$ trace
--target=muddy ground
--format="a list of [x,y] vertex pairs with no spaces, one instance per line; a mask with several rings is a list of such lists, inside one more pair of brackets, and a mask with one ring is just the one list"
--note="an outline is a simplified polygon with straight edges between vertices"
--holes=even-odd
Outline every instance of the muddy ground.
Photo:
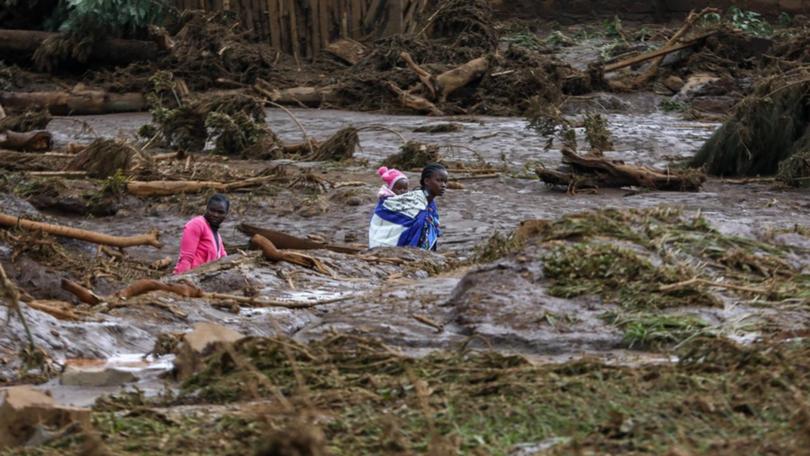
[[[0,338],[0,381],[41,383],[62,404],[89,406],[101,395],[120,393],[116,398],[95,401],[93,429],[72,430],[46,440],[46,445],[12,454],[87,454],[88,449],[131,455],[187,451],[197,454],[571,454],[798,454],[806,445],[808,385],[807,346],[810,252],[810,198],[806,189],[786,188],[771,179],[709,179],[697,193],[612,188],[572,193],[540,183],[533,171],[538,164],[553,167],[560,162],[560,142],[551,147],[520,117],[456,116],[434,117],[298,108],[290,110],[314,139],[323,140],[347,125],[359,128],[360,145],[352,160],[337,163],[235,159],[201,154],[160,163],[196,178],[226,180],[255,176],[281,165],[320,177],[324,190],[278,182],[232,194],[231,214],[222,234],[231,255],[182,277],[206,291],[298,303],[340,300],[303,309],[242,306],[230,299],[181,298],[157,291],[115,306],[75,306],[81,321],[66,321],[21,304],[35,342],[55,363],[49,373],[40,365],[23,367],[25,332],[18,318],[2,306],[0,320],[9,322]],[[34,299],[76,302],[59,284],[68,277],[108,296],[143,276],[177,282],[167,270],[150,267],[156,261],[175,258],[183,223],[203,209],[207,193],[150,198],[121,197],[115,216],[80,216],[32,207],[31,180],[19,173],[6,173],[2,184],[4,212],[120,236],[159,230],[164,248],[132,247],[120,258],[78,241],[23,236],[10,229],[0,242],[0,259],[11,280]],[[379,182],[373,170],[401,146],[403,139],[436,144],[459,185],[438,201],[444,233],[437,253],[394,249],[347,254],[324,250],[304,252],[323,261],[330,273],[264,260],[236,228],[240,222],[363,248]],[[685,120],[683,114],[660,107],[672,94],[599,92],[570,98],[561,108],[575,126],[586,111],[605,115],[615,148],[604,155],[636,164],[675,169],[678,161],[691,157],[720,125],[716,120]],[[252,337],[205,359],[205,369],[186,383],[166,379],[174,355],[151,355],[159,335],[186,333],[198,322],[215,322]],[[103,137],[133,139],[150,114],[56,117],[49,126],[57,149]],[[108,367],[134,373],[134,380],[115,386],[66,385],[59,371],[74,359],[104,360]],[[287,144],[303,140],[299,125],[283,110],[267,109],[267,125]],[[561,57],[578,66],[595,47],[591,45],[561,51]],[[457,132],[417,133],[415,128],[442,123],[459,124]],[[496,176],[478,176],[469,169],[494,169]],[[419,180],[417,170],[406,170],[412,185]],[[576,127],[578,143],[585,144],[583,127]],[[67,190],[87,184],[66,180]]]

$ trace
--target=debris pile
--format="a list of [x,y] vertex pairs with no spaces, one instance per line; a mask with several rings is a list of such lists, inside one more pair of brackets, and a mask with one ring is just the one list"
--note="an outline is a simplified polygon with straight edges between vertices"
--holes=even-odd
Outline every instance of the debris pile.
[[579,189],[620,188],[625,187],[637,187],[660,190],[683,191],[698,191],[707,178],[702,172],[691,170],[676,171],[672,170],[661,170],[645,166],[629,165],[620,160],[611,160],[603,156],[594,154],[580,155],[568,146],[563,146],[561,150],[563,157],[563,166],[555,170],[541,166],[534,171],[542,181],[553,186],[564,186],[568,192],[573,194]]
[[424,144],[417,141],[409,141],[401,146],[400,152],[390,156],[383,162],[383,166],[406,170],[418,170],[431,163],[437,163],[441,162],[441,158],[438,146],[431,144]]
[[[359,455],[395,452],[449,454],[479,449],[506,454],[515,449],[515,442],[544,442],[555,455],[573,452],[618,453],[630,448],[662,454],[676,447],[679,452],[709,448],[718,453],[802,452],[804,427],[783,425],[796,416],[796,394],[810,391],[807,343],[800,341],[789,344],[775,342],[745,346],[698,337],[678,351],[679,363],[622,367],[591,360],[570,361],[563,364],[534,364],[521,357],[484,352],[438,352],[419,358],[405,358],[376,340],[357,336],[338,335],[306,345],[282,338],[247,338],[220,347],[203,359],[203,369],[185,382],[177,398],[145,399],[142,393],[122,394],[99,403],[93,411],[93,421],[100,429],[115,426],[120,432],[106,434],[104,444],[107,451],[209,451],[244,454],[260,448],[268,454],[281,454],[279,449],[305,449],[300,454],[325,455],[323,447]],[[249,409],[223,408],[215,415],[198,406],[194,415],[173,415],[169,420],[162,413],[144,412],[174,405],[234,404],[246,401],[258,403]],[[81,435],[66,435],[47,443],[45,448],[72,453],[87,445]],[[774,376],[790,379],[790,389],[773,380]],[[713,422],[712,433],[704,433],[706,421]],[[314,418],[329,412],[329,422]],[[721,442],[715,438],[717,431],[728,437]],[[507,436],[502,432],[504,425],[514,430]],[[633,410],[632,417],[616,410]],[[733,414],[734,420],[716,418]],[[703,385],[696,393],[695,381]],[[488,410],[484,420],[478,412]],[[752,384],[760,394],[751,394]]]
[[[810,114],[807,109],[810,98],[810,83],[807,72],[799,70],[788,74],[771,77],[757,84],[752,94],[745,98],[736,108],[733,115],[710,138],[690,162],[691,166],[705,168],[709,174],[724,176],[758,176],[773,175],[780,170],[780,164],[795,154],[805,152],[810,146]],[[792,160],[782,166],[781,175],[789,175],[788,167],[798,166],[797,173],[801,174],[801,160]]]

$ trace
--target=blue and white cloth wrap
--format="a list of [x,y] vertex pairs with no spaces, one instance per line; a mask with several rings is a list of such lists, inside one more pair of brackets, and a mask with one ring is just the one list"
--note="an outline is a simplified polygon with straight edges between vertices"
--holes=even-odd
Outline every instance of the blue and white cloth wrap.
[[435,249],[438,238],[441,234],[439,227],[439,217],[435,201],[428,202],[426,194],[421,188],[401,195],[381,199],[378,203],[371,220],[369,231],[369,247],[416,247],[430,250]]

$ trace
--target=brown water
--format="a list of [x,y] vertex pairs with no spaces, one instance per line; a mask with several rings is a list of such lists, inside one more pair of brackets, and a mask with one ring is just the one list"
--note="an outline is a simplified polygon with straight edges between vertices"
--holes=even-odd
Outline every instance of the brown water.
[[[405,259],[415,267],[403,272],[397,265],[370,262],[333,252],[314,252],[337,272],[331,277],[235,253],[221,264],[192,273],[189,278],[208,291],[239,292],[249,283],[261,296],[298,300],[351,296],[347,301],[306,310],[272,309],[243,309],[238,315],[220,310],[198,300],[180,300],[162,296],[154,298],[187,314],[183,318],[144,303],[100,315],[100,322],[67,323],[28,309],[36,340],[57,358],[98,358],[147,353],[160,332],[185,332],[197,321],[215,321],[253,335],[267,335],[280,331],[304,341],[335,331],[355,331],[371,335],[414,355],[471,341],[472,345],[525,354],[540,362],[595,354],[620,363],[659,359],[619,349],[621,335],[598,317],[606,308],[588,300],[564,300],[548,296],[542,286],[523,284],[512,262],[475,270],[459,269],[430,278],[423,265],[446,263],[444,255],[393,250],[379,255]],[[570,196],[537,180],[507,176],[464,182],[465,190],[450,190],[438,203],[445,232],[439,250],[458,261],[470,256],[473,248],[497,231],[511,231],[520,221],[536,218],[551,219],[569,213],[598,208],[643,208],[669,204],[703,214],[721,232],[754,238],[768,229],[810,225],[810,196],[806,191],[773,189],[769,184],[733,184],[711,179],[699,193],[610,191]],[[557,149],[543,150],[545,140],[525,128],[525,121],[518,118],[433,118],[322,110],[293,110],[311,136],[322,140],[347,124],[360,128],[383,126],[397,131],[406,138],[443,145],[446,159],[472,163],[482,159],[495,165],[506,164],[512,176],[525,175],[536,161],[555,167],[561,158]],[[228,243],[243,244],[247,239],[233,228],[241,221],[303,235],[316,233],[330,240],[364,242],[378,184],[373,171],[383,158],[397,151],[402,139],[389,131],[362,130],[359,156],[370,164],[330,173],[341,181],[363,180],[361,205],[350,206],[327,195],[323,210],[312,216],[295,211],[302,197],[286,192],[273,197],[240,197],[222,234]],[[669,159],[690,157],[718,125],[685,121],[654,109],[655,99],[636,95],[621,99],[610,96],[571,103],[569,115],[610,102],[623,112],[607,112],[617,151],[605,154],[628,162],[666,167]],[[132,234],[159,227],[165,246],[160,252],[150,248],[129,248],[129,254],[147,260],[176,255],[182,226],[189,217],[170,204],[152,204],[103,219],[60,218],[64,223],[114,234]],[[78,117],[93,129],[91,134],[74,121],[58,119],[51,125],[57,144],[91,141],[94,135],[130,137],[149,118],[145,113]],[[756,337],[741,330],[747,320],[762,318],[766,311],[731,302],[727,308],[704,311],[703,316],[714,324],[727,325],[731,337]],[[294,122],[281,110],[268,110],[268,123],[284,141],[299,142],[303,135]],[[438,134],[414,134],[415,127],[449,120],[464,125],[464,131]],[[537,323],[544,312],[577,314],[579,321],[566,327]],[[10,353],[17,348],[21,329],[13,318],[6,337],[0,338],[0,348]],[[806,317],[781,316],[785,326],[803,326]],[[806,237],[783,235],[780,241],[808,246]],[[443,327],[440,331],[417,318],[423,316]],[[471,299],[481,289],[487,289],[486,299]],[[0,308],[0,320],[5,320],[5,308]],[[419,181],[416,174],[410,172],[411,182]]]

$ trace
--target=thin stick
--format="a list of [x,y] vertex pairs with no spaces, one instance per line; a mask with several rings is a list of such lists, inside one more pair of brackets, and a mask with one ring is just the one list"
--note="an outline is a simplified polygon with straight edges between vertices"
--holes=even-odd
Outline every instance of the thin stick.
[[297,118],[294,114],[285,107],[267,98],[266,103],[271,105],[282,110],[287,113],[298,126],[302,132],[305,142],[309,145],[310,153],[315,156],[315,151],[313,147],[309,136],[306,130],[302,124]]
[[2,286],[3,296],[9,303],[9,308],[16,312],[24,328],[29,344],[29,349],[33,351],[35,348],[34,340],[26,319],[19,304],[19,292],[15,285],[8,278],[2,265],[0,265],[0,286]]
[[59,225],[51,224],[24,219],[16,216],[0,213],[0,225],[9,227],[13,227],[24,229],[28,231],[42,231],[57,236],[77,239],[92,243],[120,247],[127,247],[143,245],[148,245],[160,249],[162,245],[159,240],[159,233],[155,230],[143,235],[129,236],[122,237],[104,234],[86,230]]

